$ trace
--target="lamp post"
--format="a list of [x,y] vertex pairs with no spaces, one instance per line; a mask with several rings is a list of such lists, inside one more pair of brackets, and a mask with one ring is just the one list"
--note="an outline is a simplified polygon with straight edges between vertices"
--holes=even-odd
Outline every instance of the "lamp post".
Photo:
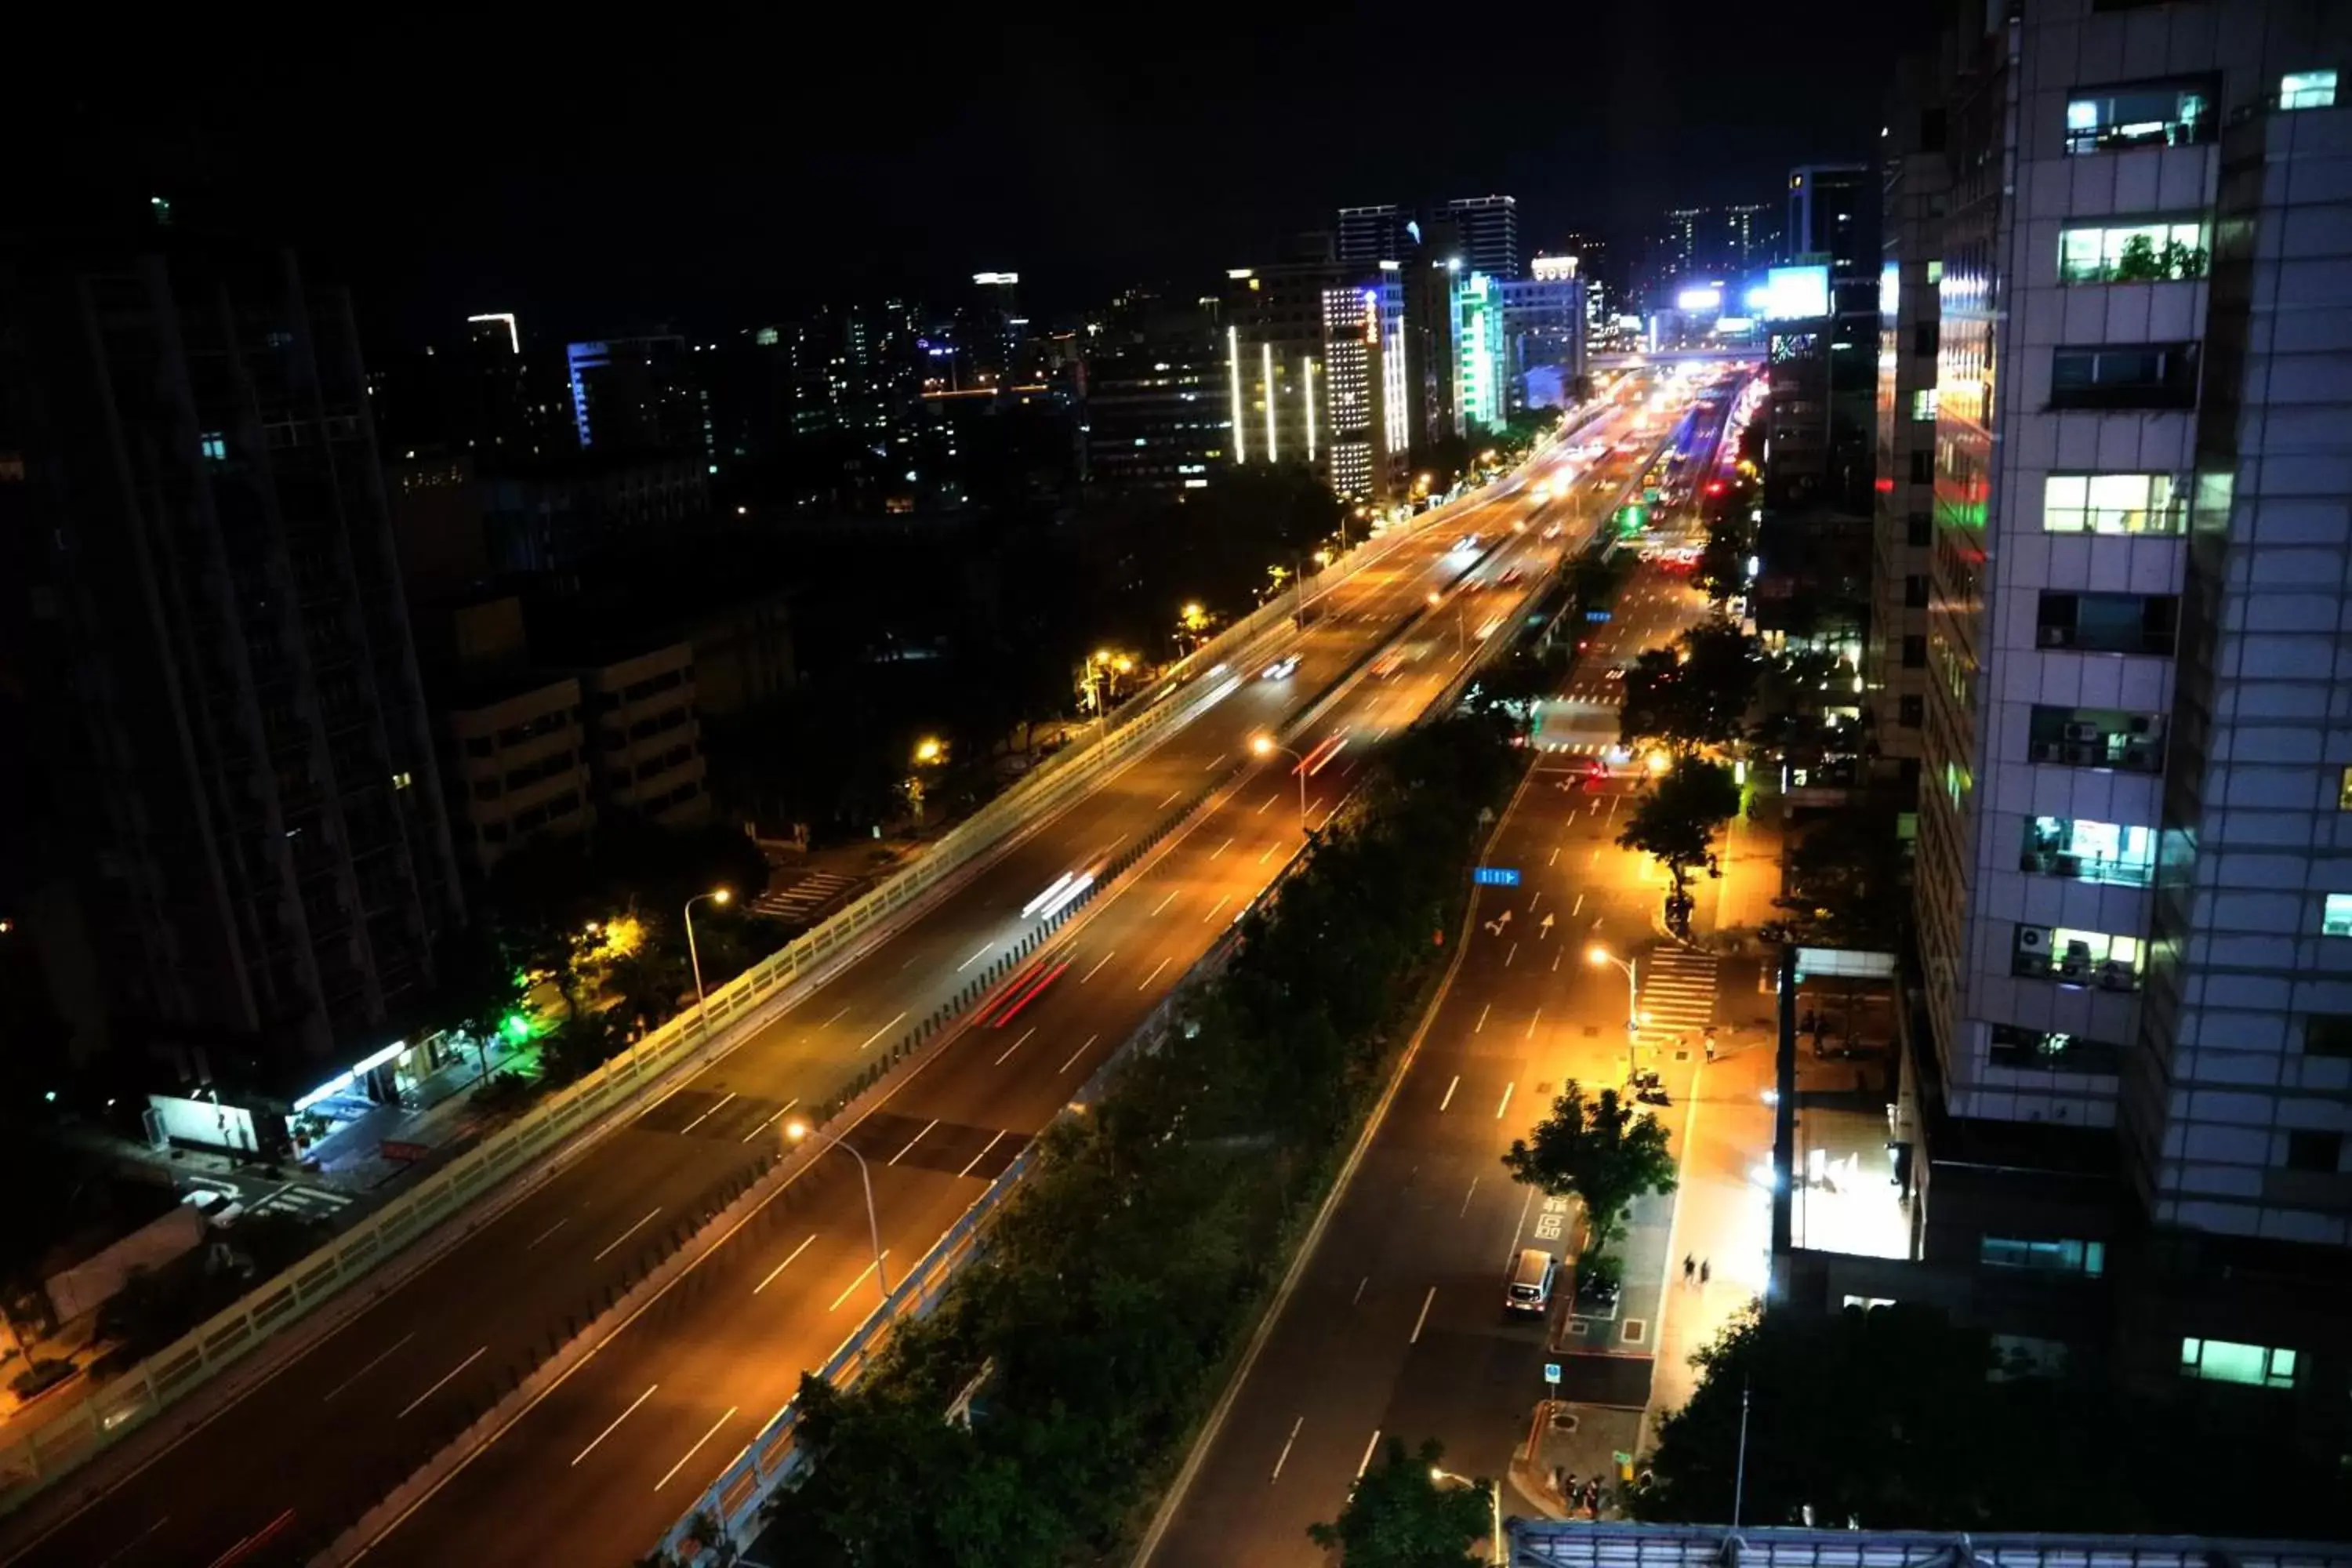
[[1484,1482],[1433,1466],[1429,1475],[1433,1485],[1442,1485],[1449,1480],[1475,1489],[1483,1489],[1488,1498],[1492,1521],[1492,1537],[1489,1563],[1499,1566],[1506,1562],[1499,1505],[1499,1490],[1493,1483]]
[[707,1037],[708,1020],[704,1008],[705,996],[691,916],[692,908],[698,902],[708,900],[723,907],[731,900],[731,890],[723,888],[690,897],[684,905],[683,921],[689,949],[689,957],[698,1002],[698,1019],[701,1032]]
[[1587,950],[1587,960],[1595,965],[1609,964],[1620,969],[1626,977],[1628,988],[1628,1009],[1626,1026],[1629,1084],[1637,1069],[1635,1052],[1639,1026],[1637,961],[1618,958],[1595,943]]
[[1253,752],[1262,757],[1280,752],[1297,760],[1298,764],[1295,771],[1298,779],[1300,820],[1303,836],[1310,831],[1309,826],[1307,784],[1306,759],[1301,753],[1275,741],[1269,735],[1260,734],[1254,737],[1251,742]]
[[869,1236],[877,1283],[886,1304],[889,1295],[883,1253],[878,1236],[878,1218],[871,1186],[869,1168],[862,1153],[835,1136],[805,1122],[795,1121],[787,1124],[784,1130],[788,1140],[796,1143],[807,1137],[814,1136],[851,1154],[858,1165],[869,1222]]

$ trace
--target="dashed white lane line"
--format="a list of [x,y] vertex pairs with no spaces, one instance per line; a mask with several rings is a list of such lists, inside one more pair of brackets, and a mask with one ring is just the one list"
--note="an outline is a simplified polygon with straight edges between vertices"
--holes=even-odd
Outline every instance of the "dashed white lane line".
[[1213,860],[1221,856],[1231,847],[1237,836],[1231,836],[1208,858]]
[[968,1175],[1006,1134],[1004,1131],[1000,1130],[958,1174],[959,1178]]
[[323,1396],[321,1403],[329,1403],[415,1337],[414,1330],[373,1358]]
[[1139,993],[1148,989],[1168,965],[1171,960],[1164,957],[1137,987]]
[[1534,1037],[1540,1018],[1540,1007],[1531,1016],[1526,1033],[1525,1037],[1531,1040]]
[[448,1383],[485,1354],[488,1347],[486,1343],[436,1382],[399,1412],[394,1420],[404,1418],[431,1397]]
[[1150,912],[1155,917],[1161,913],[1177,896],[1180,889],[1171,889],[1160,902]]
[[1480,1178],[1474,1177],[1465,1192],[1464,1203],[1457,1215],[1457,1218],[1465,1217],[1468,1209],[1474,1198]]
[[[856,1291],[866,1278],[874,1273],[880,1258],[868,1262],[833,1301],[828,1308],[829,1312],[837,1310],[852,1292]],[[885,1248],[880,1258],[887,1258],[889,1249]]]
[[1507,1110],[1516,1087],[1515,1082],[1507,1085],[1495,1118],[1501,1121]]
[[657,1205],[617,1237],[597,1254],[592,1261],[600,1261],[655,1218],[661,1210]]
[[736,1091],[729,1091],[728,1093],[685,1126],[679,1130],[680,1135],[689,1133],[717,1110],[737,1097]]
[[1036,1032],[1036,1026],[1033,1025],[1029,1029],[994,1060],[993,1065],[1003,1065],[1019,1047],[1023,1044]]
[[1094,1043],[1100,1037],[1097,1034],[1089,1036],[1087,1040],[1057,1071],[1066,1073]]
[[869,1047],[899,1024],[909,1015],[903,1010],[900,1014],[877,1030],[857,1047],[860,1051]]
[[1481,1033],[1491,1008],[1491,1003],[1482,1005],[1482,1010],[1474,1026],[1473,1034]]
[[1418,1343],[1434,1297],[1434,1285],[1429,1288],[1408,1341],[1409,1345]]
[[1460,1081],[1460,1074],[1455,1074],[1452,1079],[1438,1108],[1441,1113],[1447,1110]]
[[1162,810],[1181,798],[1182,791],[1174,791],[1161,802],[1157,809]]
[[[1115,949],[1106,952],[1103,956],[1082,978],[1079,984],[1083,984],[1091,980],[1115,955]],[[1170,897],[1174,897],[1172,892]]]
[[1277,1481],[1303,1423],[1303,1415],[1296,1419],[1274,1466],[1269,1479],[1269,1484]]
[[798,1097],[794,1097],[747,1132],[740,1142],[748,1142],[759,1135],[798,1104]]
[[1360,1479],[1368,1468],[1370,1459],[1377,1448],[1381,1434],[1381,1429],[1375,1429],[1367,1446],[1356,1474],[1357,1479]]
[[546,1240],[567,1223],[570,1215],[557,1220],[536,1237],[526,1247],[525,1251],[532,1250],[541,1242]]
[[757,1295],[762,1290],[787,1268],[803,1255],[817,1237],[813,1232],[754,1287],[753,1294]]
[[915,1134],[898,1152],[887,1164],[894,1166],[916,1147],[928,1133],[939,1125],[940,1119],[934,1118],[921,1131]]
[[1229,893],[1221,897],[1202,918],[1200,923],[1209,923],[1232,900],[1234,895]]
[[992,941],[984,944],[957,967],[956,972],[961,973],[992,951],[996,943]]
[[714,1422],[709,1430],[689,1447],[656,1485],[656,1491],[666,1485],[736,1413],[738,1407],[730,1405],[726,1412]]
[[632,1414],[648,1399],[658,1387],[653,1384],[642,1394],[577,1455],[571,1463],[574,1468],[581,1462]]

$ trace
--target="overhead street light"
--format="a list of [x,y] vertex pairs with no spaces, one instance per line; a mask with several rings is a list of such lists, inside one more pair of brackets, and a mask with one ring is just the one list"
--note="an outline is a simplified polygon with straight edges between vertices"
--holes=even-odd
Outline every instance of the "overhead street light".
[[697,902],[709,901],[723,907],[731,900],[731,890],[723,888],[690,897],[683,907],[683,921],[689,949],[689,960],[695,985],[698,1005],[698,1025],[702,1033],[707,1038],[709,1024],[705,1005],[705,995],[693,926],[691,911]]
[[786,1124],[784,1130],[787,1139],[795,1144],[813,1136],[830,1145],[845,1151],[856,1160],[859,1169],[869,1221],[869,1237],[876,1273],[883,1301],[887,1303],[889,1296],[883,1250],[879,1242],[877,1215],[870,1179],[870,1170],[862,1153],[837,1137],[806,1122],[796,1120]]
[[1637,1070],[1635,1051],[1639,1026],[1637,960],[1617,958],[1598,943],[1588,947],[1586,955],[1589,963],[1596,966],[1606,964],[1619,968],[1625,975],[1628,988],[1628,1009],[1625,1026],[1628,1055],[1628,1083]]
[[1273,740],[1271,736],[1262,733],[1253,736],[1250,743],[1253,753],[1265,758],[1278,751],[1297,760],[1297,765],[1295,771],[1299,782],[1299,809],[1302,837],[1310,832],[1307,788],[1307,779],[1305,757],[1301,753]]

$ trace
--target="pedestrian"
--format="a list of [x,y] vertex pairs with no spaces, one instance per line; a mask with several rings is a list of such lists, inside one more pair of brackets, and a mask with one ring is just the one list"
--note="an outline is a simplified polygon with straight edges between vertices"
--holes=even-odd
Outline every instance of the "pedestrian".
[[1708,1283],[1711,1278],[1711,1260],[1703,1260],[1699,1267],[1699,1283],[1704,1287]]
[[1717,1043],[1716,1035],[1710,1030],[1704,1037],[1705,1059],[1711,1064],[1717,1060]]
[[1691,1282],[1696,1267],[1695,1257],[1686,1254],[1683,1263],[1683,1273],[1686,1286]]

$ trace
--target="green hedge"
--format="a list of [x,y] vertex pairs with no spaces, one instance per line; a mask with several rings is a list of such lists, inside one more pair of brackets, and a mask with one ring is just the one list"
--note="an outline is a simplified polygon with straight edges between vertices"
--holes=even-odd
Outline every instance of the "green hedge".
[[[1089,1114],[1051,1131],[1041,1164],[994,1226],[991,1246],[926,1321],[901,1329],[885,1360],[848,1394],[804,1380],[802,1434],[816,1464],[806,1480],[772,1505],[780,1560],[801,1564],[1049,1564],[1090,1561],[1118,1547],[1202,1418],[1390,1070],[1458,921],[1486,807],[1500,807],[1522,763],[1497,719],[1458,716],[1399,737],[1269,910],[1252,916],[1225,973],[1196,993],[1169,1045],[1131,1063]],[[945,1408],[984,1366],[992,1368],[970,1430],[943,1422]]]

